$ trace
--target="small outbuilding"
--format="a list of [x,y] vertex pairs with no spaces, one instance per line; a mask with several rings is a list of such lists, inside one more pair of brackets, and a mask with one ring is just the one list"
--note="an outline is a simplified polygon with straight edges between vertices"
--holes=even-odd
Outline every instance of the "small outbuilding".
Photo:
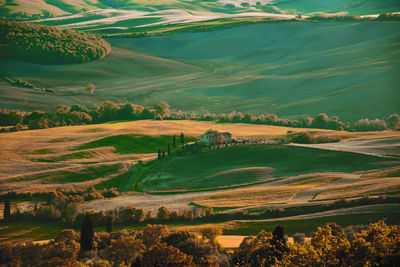
[[204,134],[200,136],[200,143],[206,146],[210,146],[222,144],[228,144],[232,143],[232,134],[228,132],[220,132],[210,129]]

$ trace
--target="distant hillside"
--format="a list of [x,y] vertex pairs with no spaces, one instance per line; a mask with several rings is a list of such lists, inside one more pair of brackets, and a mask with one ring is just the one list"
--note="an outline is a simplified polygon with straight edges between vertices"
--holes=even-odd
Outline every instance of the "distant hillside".
[[325,13],[333,13],[344,12],[354,15],[361,15],[387,13],[400,11],[400,1],[396,0],[328,0],[321,1],[315,0],[205,0],[99,0],[37,0],[33,1],[23,0],[0,1],[0,17],[4,16],[8,18],[34,19],[60,16],[93,10],[114,8],[118,9],[144,11],[156,11],[169,10],[208,11],[221,13],[230,13],[252,11],[260,11],[269,13],[296,14]]
[[103,58],[109,54],[111,50],[110,44],[96,35],[84,33],[73,30],[65,30],[54,27],[20,22],[0,21],[0,36],[3,36],[0,40],[0,58],[26,61],[30,62],[48,64],[85,63],[94,60]]
[[[149,106],[163,99],[177,110],[218,113],[229,113],[234,110],[244,113],[262,114],[275,113],[280,117],[295,119],[325,113],[338,116],[344,120],[353,122],[362,118],[387,118],[390,114],[399,113],[399,103],[400,65],[399,22],[372,21],[368,22],[304,22],[264,23],[216,31],[174,34],[144,38],[107,38],[114,50],[106,59],[89,63],[53,67],[0,60],[2,74],[13,79],[20,78],[37,86],[53,89],[60,94],[37,94],[34,90],[14,86],[0,80],[0,107],[30,111],[37,109],[44,111],[53,109],[58,104],[83,104],[90,108],[104,100],[138,103]],[[97,87],[94,95],[87,95],[85,85],[92,83]]]

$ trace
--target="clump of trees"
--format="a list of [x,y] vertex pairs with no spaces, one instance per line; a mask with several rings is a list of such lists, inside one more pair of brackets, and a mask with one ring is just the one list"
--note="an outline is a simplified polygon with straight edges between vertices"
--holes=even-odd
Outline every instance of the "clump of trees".
[[90,250],[84,250],[80,243],[85,232],[78,233],[69,229],[64,230],[53,240],[46,244],[34,244],[29,242],[22,244],[6,242],[0,246],[0,264],[14,266],[186,266],[397,266],[400,259],[400,227],[396,225],[390,226],[383,221],[379,221],[351,234],[350,239],[346,234],[344,229],[335,223],[329,223],[317,228],[315,233],[309,242],[296,242],[292,244],[286,243],[286,237],[282,227],[277,226],[272,233],[261,231],[255,236],[246,237],[242,242],[239,247],[231,252],[225,251],[215,238],[223,232],[215,227],[210,227],[201,231],[201,236],[189,231],[179,231],[171,233],[165,225],[148,225],[141,231],[99,232],[93,233],[91,246]]
[[0,55],[5,59],[22,60],[36,63],[45,64],[85,63],[92,60],[101,59],[107,56],[111,50],[110,44],[97,35],[85,33],[73,30],[62,29],[52,26],[47,26],[24,22],[20,22],[0,20],[0,34],[2,37],[0,40]]
[[81,220],[83,218],[78,218],[77,214],[78,206],[86,201],[98,199],[114,197],[119,195],[119,192],[114,188],[104,189],[98,190],[93,187],[89,187],[84,190],[68,190],[58,189],[53,191],[29,193],[22,193],[10,192],[3,196],[7,203],[8,211],[10,211],[10,206],[13,201],[22,200],[30,200],[35,202],[35,206],[33,210],[22,212],[17,209],[14,213],[9,212],[7,214],[7,220],[12,221],[19,221],[27,218],[40,221],[53,221],[65,225],[72,225],[77,219]]
[[303,133],[298,133],[294,135],[294,136],[290,138],[290,141],[294,143],[309,144],[329,143],[338,142],[341,140],[340,137],[331,136],[327,136],[321,135],[322,136],[317,136],[308,132],[301,132]]

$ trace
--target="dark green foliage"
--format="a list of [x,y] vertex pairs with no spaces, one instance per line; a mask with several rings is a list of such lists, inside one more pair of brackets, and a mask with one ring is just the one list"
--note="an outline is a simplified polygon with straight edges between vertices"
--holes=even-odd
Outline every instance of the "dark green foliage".
[[109,233],[113,232],[112,231],[113,222],[113,218],[110,216],[107,217],[106,226],[106,231]]
[[316,16],[312,16],[307,19],[307,20],[312,21],[357,21],[361,20],[360,16],[345,15],[343,16],[326,16],[318,15]]
[[182,133],[181,132],[180,139],[181,144],[182,144],[186,143],[184,141],[184,134]]
[[379,15],[377,19],[375,20],[386,21],[399,21],[400,19],[400,14],[392,14],[388,13],[390,14],[383,14]]
[[284,228],[282,227],[283,226],[277,225],[272,233],[273,235],[274,240],[279,241],[286,243],[286,240],[284,238]]
[[176,148],[176,137],[174,134],[173,139],[173,147]]
[[10,111],[6,110],[1,110],[0,108],[0,126],[14,126],[21,123],[24,114],[18,111],[14,110]]
[[0,52],[2,59],[20,60],[44,64],[86,63],[92,60],[103,58],[109,54],[111,50],[111,46],[106,41],[95,35],[80,32],[73,30],[64,30],[54,27],[22,22],[0,21],[0,34],[2,37],[0,40]]
[[162,157],[161,151],[162,150],[158,149],[158,157],[156,157],[160,160]]
[[10,196],[10,192],[9,192],[5,195],[4,200],[4,220],[6,220],[7,221],[10,217],[11,213]]
[[92,216],[88,215],[86,215],[83,221],[81,229],[81,237],[80,241],[81,247],[81,251],[87,251],[93,249],[94,226],[94,221]]
[[49,118],[48,114],[44,113],[40,111],[34,111],[25,116],[24,118],[24,122],[27,126],[28,124],[29,129],[43,129],[48,128],[50,127],[49,122]]
[[169,156],[171,153],[170,143],[168,141],[168,145],[167,152]]
[[339,142],[340,141],[340,137],[320,136],[316,137],[316,136],[308,132],[301,132],[303,133],[298,133],[291,137],[290,141],[294,143],[307,144],[329,143],[335,142]]

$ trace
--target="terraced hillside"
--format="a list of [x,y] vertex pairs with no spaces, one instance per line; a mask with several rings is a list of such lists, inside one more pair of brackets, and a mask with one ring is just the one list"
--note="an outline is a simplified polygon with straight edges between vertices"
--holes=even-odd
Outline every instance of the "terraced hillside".
[[[20,77],[38,86],[55,89],[56,93],[40,93],[0,81],[1,98],[0,105],[4,108],[17,108],[21,110],[52,109],[59,103],[71,104],[80,103],[89,106],[104,100],[126,101],[149,105],[161,100],[167,101],[173,108],[188,111],[213,112],[221,113],[235,110],[243,112],[264,113],[276,112],[280,117],[295,118],[322,113],[339,116],[345,120],[356,120],[363,117],[384,118],[393,113],[397,113],[400,99],[398,90],[400,65],[398,60],[400,35],[398,22],[289,22],[260,24],[233,28],[221,31],[190,33],[144,38],[108,38],[114,50],[105,60],[77,66],[45,66],[9,61],[0,61],[1,74],[11,77]],[[95,83],[96,91],[94,95],[88,96],[83,88],[89,83]]]

